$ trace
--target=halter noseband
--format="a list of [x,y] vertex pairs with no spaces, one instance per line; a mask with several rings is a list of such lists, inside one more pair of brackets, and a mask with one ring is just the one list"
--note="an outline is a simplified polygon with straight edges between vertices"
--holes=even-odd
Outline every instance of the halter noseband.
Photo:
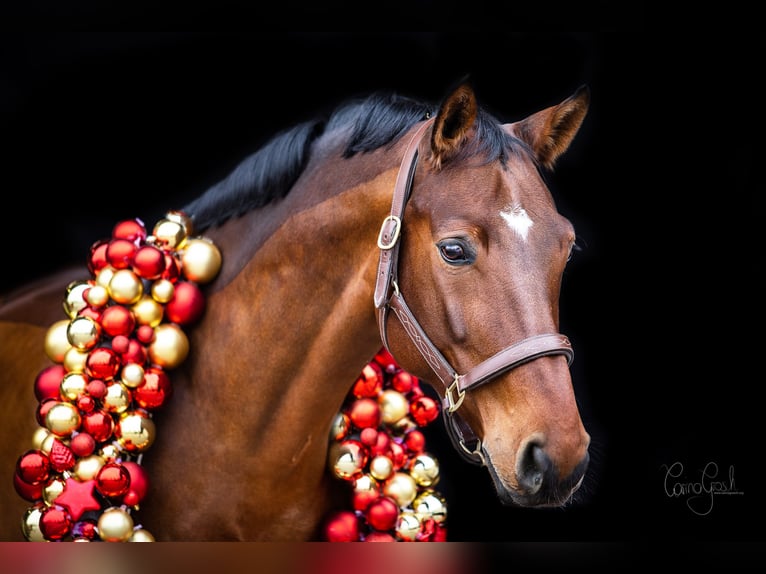
[[480,439],[465,420],[457,412],[463,401],[466,391],[487,382],[503,373],[542,356],[562,354],[566,356],[568,364],[572,362],[574,355],[571,344],[566,336],[556,333],[536,335],[512,344],[461,375],[454,369],[430,340],[405,302],[397,284],[399,243],[404,210],[411,191],[418,155],[418,147],[425,130],[434,122],[432,118],[423,122],[414,133],[403,156],[394,190],[391,212],[383,221],[378,238],[380,255],[374,299],[382,342],[388,350],[386,323],[389,309],[393,311],[417,349],[446,388],[442,411],[448,434],[458,452],[468,461],[475,464],[485,465],[485,452]]

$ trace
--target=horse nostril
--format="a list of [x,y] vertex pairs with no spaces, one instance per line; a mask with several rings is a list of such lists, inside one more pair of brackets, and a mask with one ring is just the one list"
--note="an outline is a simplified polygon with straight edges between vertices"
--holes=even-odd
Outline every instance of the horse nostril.
[[543,449],[543,448],[531,441],[527,445],[520,461],[519,484],[529,494],[534,494],[538,492],[543,484],[545,475],[551,466],[550,459]]

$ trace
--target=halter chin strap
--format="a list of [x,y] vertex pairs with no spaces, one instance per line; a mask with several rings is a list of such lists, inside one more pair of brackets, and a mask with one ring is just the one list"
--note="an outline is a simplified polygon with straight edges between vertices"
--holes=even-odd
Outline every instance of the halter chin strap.
[[383,221],[377,241],[380,255],[374,299],[382,342],[388,350],[386,323],[389,309],[393,311],[417,349],[446,389],[442,402],[442,411],[448,434],[458,452],[468,461],[475,464],[485,465],[485,451],[480,439],[457,411],[464,399],[466,391],[476,387],[518,366],[543,356],[560,354],[566,356],[568,364],[572,362],[574,354],[571,344],[566,336],[556,333],[550,333],[533,336],[512,344],[461,375],[455,370],[431,341],[407,305],[397,283],[399,246],[403,215],[411,190],[418,157],[418,146],[426,130],[434,122],[432,118],[421,123],[413,134],[404,153],[394,190],[391,212]]

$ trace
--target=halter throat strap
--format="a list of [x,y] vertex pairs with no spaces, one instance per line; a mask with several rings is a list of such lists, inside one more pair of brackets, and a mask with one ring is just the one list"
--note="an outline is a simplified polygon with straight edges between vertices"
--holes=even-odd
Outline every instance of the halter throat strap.
[[434,122],[432,118],[421,123],[413,133],[403,156],[394,189],[391,211],[382,223],[377,242],[380,252],[374,300],[382,343],[390,352],[387,335],[387,322],[389,311],[393,311],[416,348],[446,389],[442,402],[442,411],[448,434],[459,453],[470,463],[485,465],[485,453],[480,439],[457,411],[463,401],[466,391],[485,383],[510,370],[540,357],[551,355],[564,355],[570,365],[574,356],[572,347],[567,337],[558,333],[547,333],[528,337],[509,346],[470,369],[467,373],[461,375],[451,365],[429,338],[406,303],[397,283],[398,275],[398,259],[403,216],[411,191],[418,158],[418,148],[426,130]]

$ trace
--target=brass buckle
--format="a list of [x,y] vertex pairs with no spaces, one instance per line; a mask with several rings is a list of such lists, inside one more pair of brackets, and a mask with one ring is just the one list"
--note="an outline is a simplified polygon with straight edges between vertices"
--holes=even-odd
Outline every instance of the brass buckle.
[[[378,247],[382,250],[387,250],[393,248],[399,238],[401,229],[401,219],[394,215],[389,215],[383,220],[377,241]],[[388,243],[383,243],[383,236],[387,221],[393,221],[395,225],[393,236]]]
[[481,451],[481,441],[477,440],[476,450],[472,451],[466,447],[465,443],[461,440],[458,440],[459,444],[462,449],[470,456],[474,456],[478,458],[481,462],[481,466],[486,466],[486,462],[482,452]]
[[[465,391],[461,391],[458,389],[459,379],[459,375],[455,372],[453,382],[446,390],[446,395],[449,405],[448,410],[449,414],[455,412],[461,405],[464,399],[465,395]],[[452,394],[456,389],[458,392],[458,398],[456,402]]]

